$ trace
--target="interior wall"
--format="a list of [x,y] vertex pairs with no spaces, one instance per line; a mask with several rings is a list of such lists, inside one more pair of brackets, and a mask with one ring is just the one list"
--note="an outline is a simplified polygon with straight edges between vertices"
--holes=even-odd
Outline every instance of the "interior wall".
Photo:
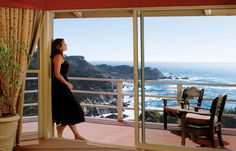
[[0,0],[0,6],[3,7],[18,8],[22,8],[37,9],[45,9],[46,4],[46,0]]
[[71,1],[65,0],[0,0],[0,6],[4,7],[8,7],[29,8],[35,9],[56,10],[60,10],[81,9],[94,9],[115,8],[125,8],[156,7],[160,7],[179,6],[198,6],[219,5],[236,5],[236,1],[234,0],[213,0],[215,1],[209,0],[157,0],[69,0]]
[[47,0],[46,3],[46,9],[51,10],[60,10],[67,9],[65,10],[72,9],[93,9],[114,8],[130,8],[151,7],[158,7],[179,6],[198,6],[217,5],[236,5],[236,1],[234,0],[213,0],[215,1],[209,0],[85,0],[87,1],[82,0],[72,1],[68,2],[68,0],[61,0],[59,3],[58,0]]

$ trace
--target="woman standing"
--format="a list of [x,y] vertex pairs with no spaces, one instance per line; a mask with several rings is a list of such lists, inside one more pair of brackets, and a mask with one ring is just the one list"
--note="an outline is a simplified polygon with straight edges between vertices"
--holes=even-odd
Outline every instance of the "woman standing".
[[55,123],[56,121],[58,137],[62,137],[63,132],[64,128],[68,125],[72,131],[76,140],[85,140],[79,133],[76,127],[76,124],[79,123],[84,122],[85,120],[83,111],[79,103],[74,97],[71,91],[73,88],[72,84],[68,82],[67,73],[69,68],[69,64],[64,60],[63,56],[63,52],[67,50],[67,46],[64,40],[65,39],[55,39],[52,43],[51,57],[52,65],[52,105],[53,119]]

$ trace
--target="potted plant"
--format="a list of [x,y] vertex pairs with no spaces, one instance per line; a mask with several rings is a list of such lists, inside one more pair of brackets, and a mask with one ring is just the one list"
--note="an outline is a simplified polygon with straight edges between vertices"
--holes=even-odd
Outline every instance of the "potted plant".
[[16,106],[18,98],[20,94],[20,89],[23,83],[26,69],[22,69],[19,59],[20,57],[22,62],[22,57],[23,55],[23,59],[27,59],[27,55],[25,55],[24,47],[23,44],[13,38],[10,42],[9,46],[2,37],[0,37],[0,150],[9,151],[7,150],[11,151],[13,148],[15,140],[18,121],[20,117],[16,112]]

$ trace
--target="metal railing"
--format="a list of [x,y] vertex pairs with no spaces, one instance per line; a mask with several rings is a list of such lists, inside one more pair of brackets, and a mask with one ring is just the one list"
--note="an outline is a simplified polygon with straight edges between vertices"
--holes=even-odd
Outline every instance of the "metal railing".
[[[82,103],[81,106],[86,107],[107,108],[117,109],[117,120],[122,122],[123,118],[123,109],[128,110],[134,110],[134,108],[130,107],[124,107],[123,104],[123,97],[126,96],[134,97],[134,94],[127,93],[123,93],[123,88],[124,82],[129,83],[133,83],[133,80],[117,79],[113,79],[95,78],[91,78],[73,77],[69,77],[68,76],[69,80],[91,81],[110,82],[117,83],[117,85],[116,92],[93,91],[81,90],[72,90],[73,93],[87,94],[91,94],[108,95],[117,96],[117,106],[106,105],[90,104],[86,104]],[[220,86],[229,87],[236,87],[236,84],[212,84],[202,83],[182,82],[167,82],[156,80],[146,80],[145,83],[154,83],[162,85],[176,85],[177,92],[177,96],[173,96],[163,95],[165,96],[157,95],[150,95],[146,94],[145,97],[153,97],[159,99],[163,98],[168,99],[177,99],[181,98],[182,93],[182,89],[184,85],[189,86],[187,85],[196,86],[209,86],[216,87]],[[146,111],[152,111],[161,112],[164,110],[160,109],[146,109]],[[37,103],[26,103],[28,104],[24,104],[24,106],[36,106],[39,104]],[[24,92],[27,93],[36,93],[39,91],[37,90],[28,90]],[[27,80],[37,80],[37,76],[36,78],[27,78]],[[211,100],[214,98],[204,98],[204,100]],[[236,100],[226,100],[229,101],[236,102]]]
[[[73,93],[93,94],[111,95],[115,96],[113,95],[117,96],[117,106],[102,105],[90,104],[82,104],[80,105],[88,107],[107,108],[113,108],[117,109],[117,120],[119,121],[123,120],[123,109],[130,110],[134,110],[134,108],[128,107],[123,107],[123,102],[122,100],[123,96],[134,96],[134,94],[124,93],[123,92],[123,83],[126,82],[133,83],[133,80],[117,79],[113,79],[93,78],[89,78],[73,77],[69,77],[69,80],[91,81],[95,81],[112,82],[116,82],[117,84],[116,92],[104,92],[94,91],[76,90],[72,90]],[[156,95],[145,95],[145,97],[153,97],[159,99],[163,98],[168,99],[177,99],[181,98],[182,93],[182,89],[183,85],[191,85],[200,86],[198,85],[205,86],[211,86],[215,87],[220,86],[232,87],[236,87],[236,84],[211,84],[201,83],[181,82],[166,82],[155,80],[146,80],[145,83],[154,83],[164,85],[177,85],[177,96],[170,96],[164,95],[166,96]],[[161,112],[164,110],[160,109],[146,109],[146,111],[152,111]],[[204,100],[211,100],[214,98],[204,98]],[[236,102],[236,100],[227,100],[229,101]]]
[[[38,93],[38,89],[34,89],[36,90],[25,90],[24,92],[25,94],[29,94]],[[31,106],[38,106],[38,103],[24,103],[23,107],[24,105],[24,107]],[[26,80],[29,81],[38,80],[38,77],[27,77]]]

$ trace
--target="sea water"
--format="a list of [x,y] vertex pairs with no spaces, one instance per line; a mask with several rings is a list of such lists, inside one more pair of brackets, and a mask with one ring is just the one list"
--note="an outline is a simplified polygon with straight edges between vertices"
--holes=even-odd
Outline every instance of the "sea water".
[[[173,78],[167,79],[159,79],[159,81],[178,82],[204,83],[209,84],[236,84],[236,63],[216,62],[145,62],[145,67],[150,67],[159,69],[164,75],[168,77],[169,76]],[[229,100],[236,100],[236,87],[228,86],[205,86],[197,85],[198,89],[204,88],[204,98],[209,98],[213,99],[219,95],[222,94],[222,95],[227,94]],[[145,95],[176,96],[177,92],[176,85],[163,85],[156,83],[145,83]],[[149,97],[145,97],[145,109],[156,109],[163,108],[163,103],[162,99],[160,99]],[[119,65],[128,65],[133,66],[132,62],[94,62],[91,64],[105,64],[114,66]],[[124,83],[125,85],[122,93],[129,93],[133,94],[133,83]],[[124,96],[123,101],[129,104],[129,108],[134,106],[133,97],[128,96]],[[236,102],[227,101],[225,109],[234,109],[236,106]],[[203,101],[202,106],[206,107],[210,107],[211,103],[210,101]],[[133,111],[127,110],[126,109],[125,114],[128,114],[129,118],[133,118]],[[173,105],[177,102],[173,101],[171,103]],[[189,85],[184,85],[183,88],[188,86]]]

